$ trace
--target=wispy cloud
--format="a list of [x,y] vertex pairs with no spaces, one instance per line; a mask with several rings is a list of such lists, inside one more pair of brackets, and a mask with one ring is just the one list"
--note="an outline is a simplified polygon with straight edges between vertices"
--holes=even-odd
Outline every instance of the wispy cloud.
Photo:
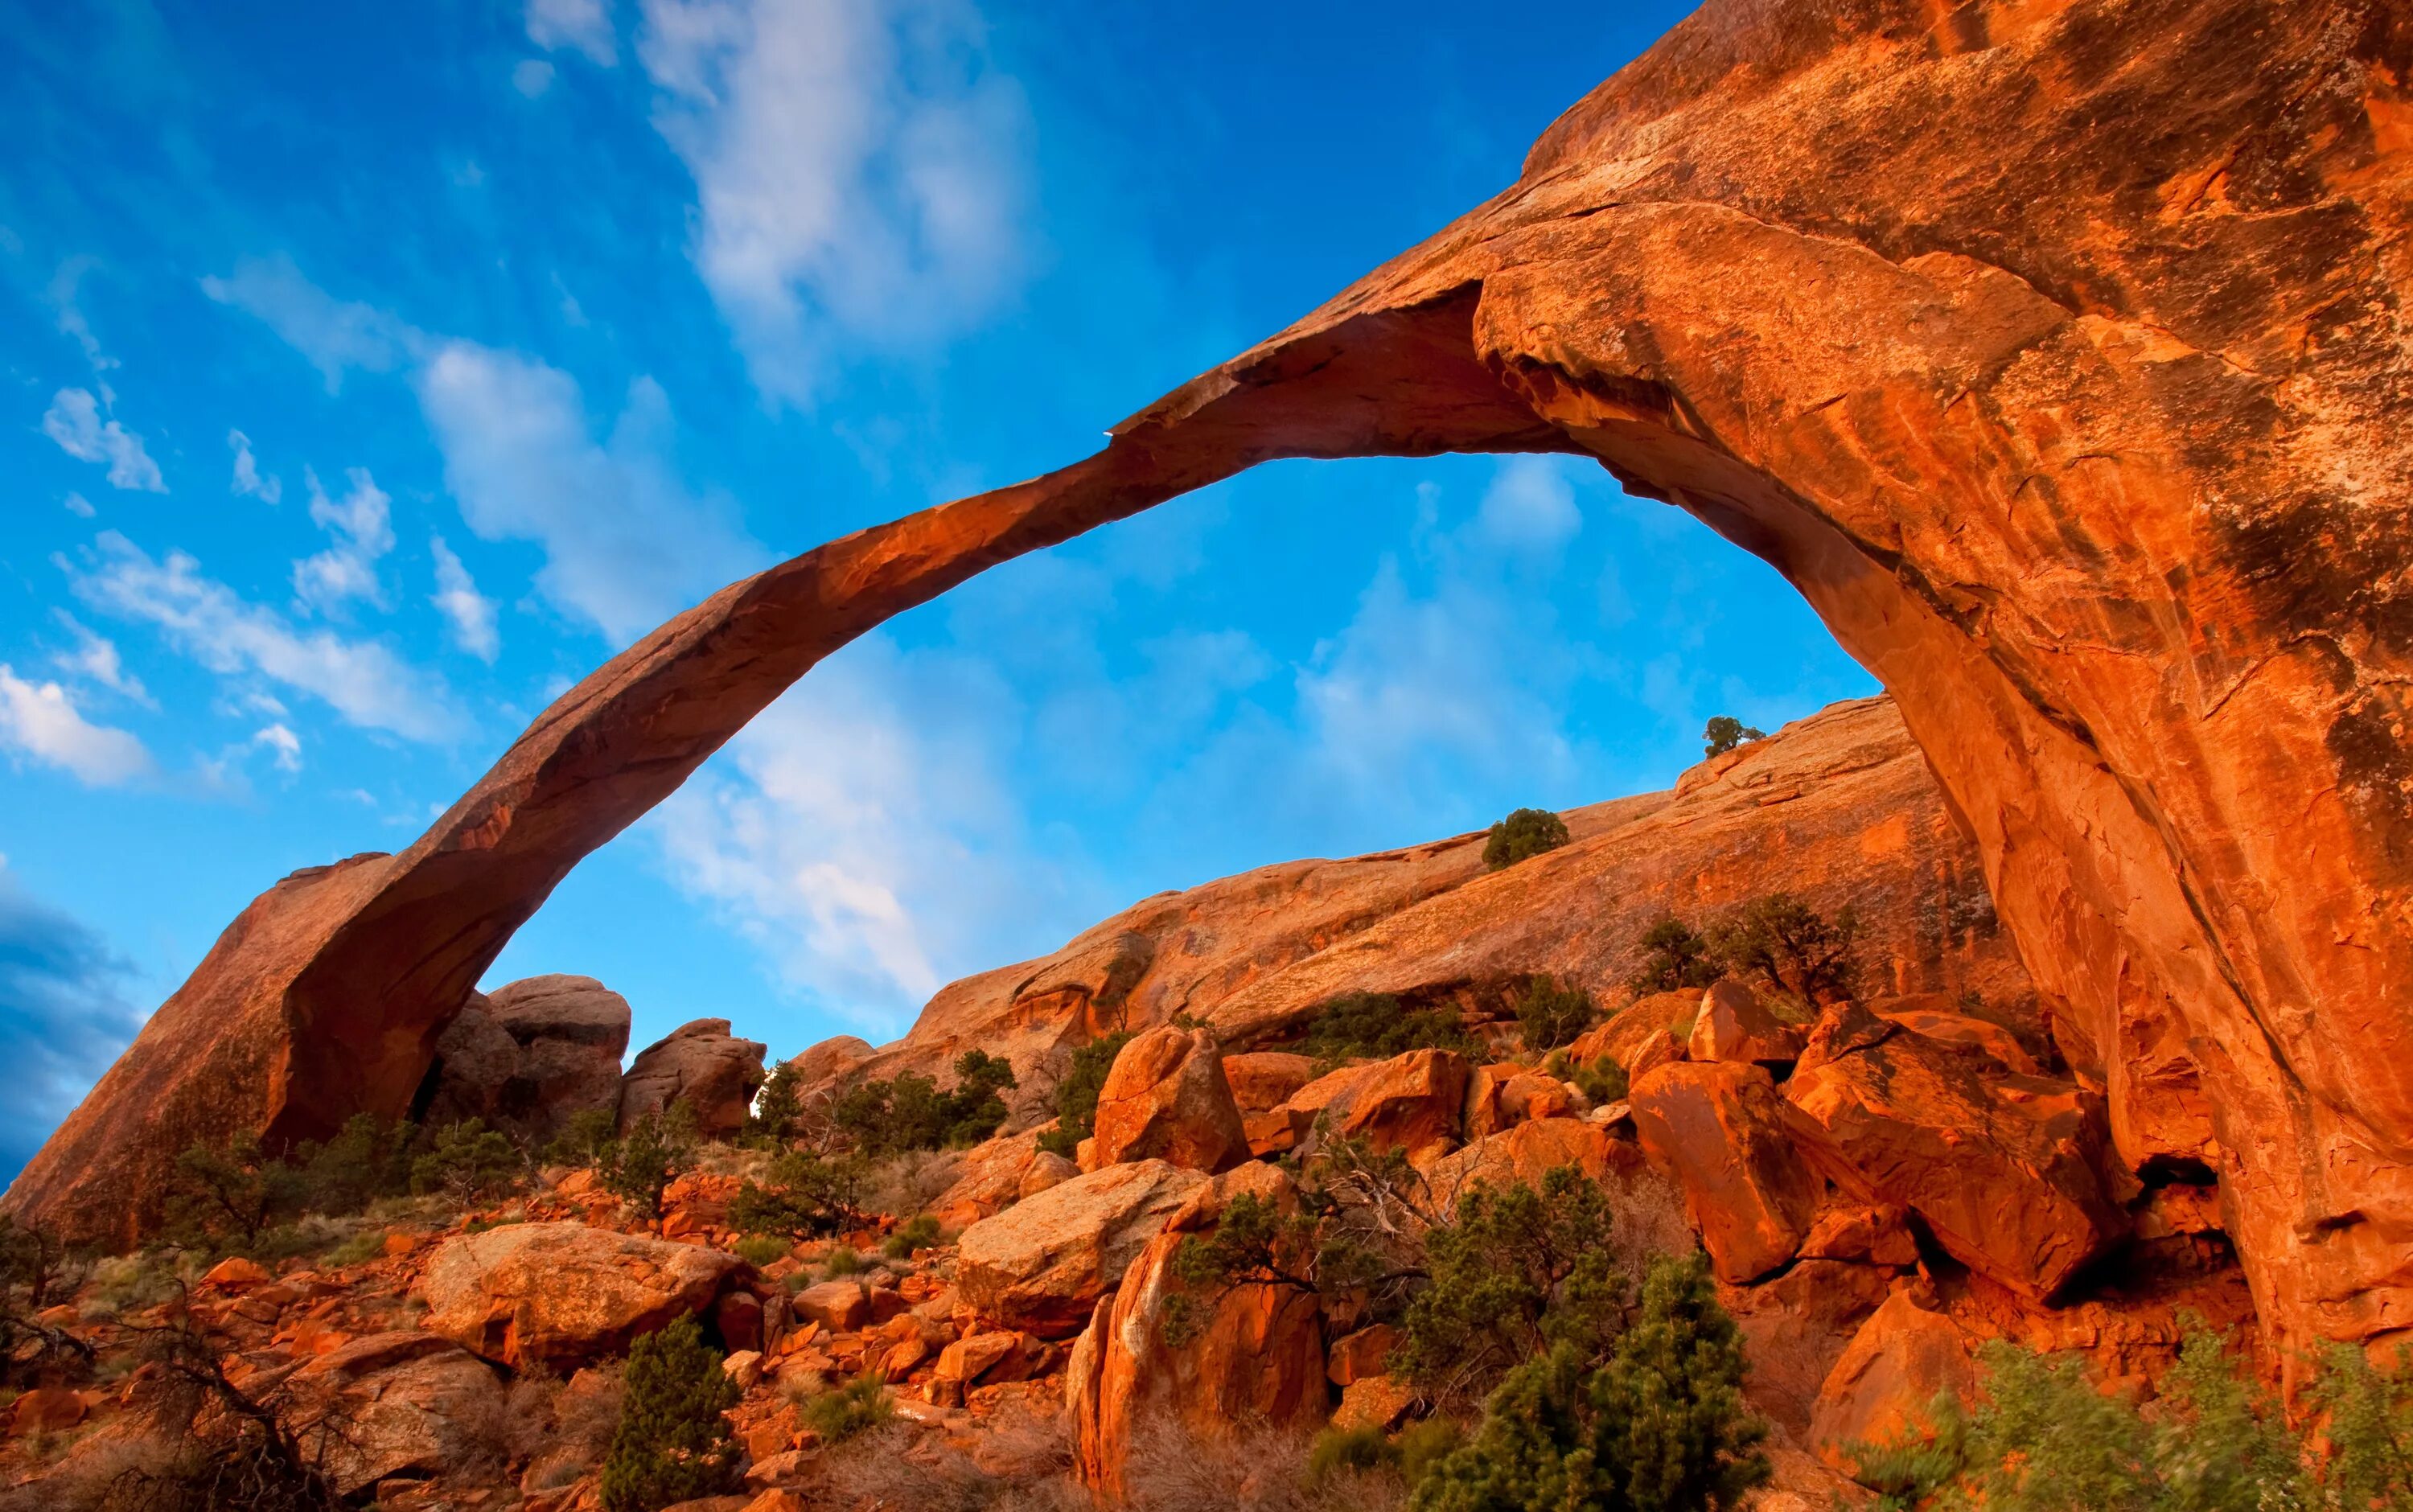
[[147,452],[142,437],[126,429],[115,418],[102,420],[99,402],[89,390],[75,388],[59,390],[42,419],[41,429],[69,455],[85,462],[107,465],[107,481],[117,489],[163,493],[167,491],[160,469]]
[[439,348],[416,377],[421,402],[444,458],[447,482],[471,529],[484,539],[521,538],[540,543],[548,558],[535,579],[538,593],[570,618],[595,627],[615,644],[626,644],[697,599],[765,562],[769,555],[743,532],[731,504],[690,493],[673,461],[674,427],[666,396],[649,378],[632,383],[625,408],[601,440],[594,437],[579,388],[569,375],[526,356],[455,341]]
[[227,442],[233,452],[230,492],[238,496],[256,497],[271,506],[279,504],[282,495],[281,480],[273,474],[264,475],[260,472],[247,436],[240,430],[229,430]]
[[53,611],[54,619],[76,640],[75,649],[54,655],[52,660],[59,669],[80,676],[148,707],[154,704],[141,681],[126,671],[119,649],[111,640],[93,631],[62,608]]
[[500,649],[496,603],[481,594],[466,567],[440,536],[430,540],[437,588],[431,600],[447,620],[454,642],[462,649],[491,664]]
[[246,600],[229,586],[203,575],[196,558],[177,551],[158,562],[116,531],[104,531],[85,567],[69,566],[73,588],[89,605],[124,619],[152,624],[203,666],[221,674],[254,674],[321,700],[351,724],[424,742],[448,742],[466,734],[471,724],[442,683],[377,642],[348,639],[326,629],[301,630],[274,610]]
[[1020,281],[1024,251],[1015,229],[1024,197],[1027,108],[1018,85],[986,63],[977,11],[950,0],[645,0],[638,54],[661,95],[656,123],[694,176],[700,205],[692,256],[767,398],[806,403],[830,357],[834,337],[892,348],[952,334],[993,310]]
[[142,1015],[123,998],[129,969],[96,932],[66,913],[31,897],[7,871],[0,870],[0,1058],[10,1069],[11,1096],[0,1100],[0,1179],[12,1178],[139,1029]]
[[0,662],[0,745],[16,755],[64,770],[87,787],[116,787],[149,778],[155,768],[144,743],[127,731],[92,723],[83,716],[66,689],[54,681],[36,683],[18,676],[11,666]]
[[355,598],[381,606],[384,601],[375,565],[394,544],[390,513],[391,497],[377,486],[368,469],[354,467],[346,472],[350,490],[339,499],[329,497],[314,471],[305,475],[310,498],[309,512],[312,521],[335,538],[328,549],[296,562],[291,580],[302,601],[324,612],[339,610]]
[[598,65],[608,67],[616,64],[616,44],[610,8],[605,0],[528,0],[525,16],[526,33],[533,43],[546,49],[575,48]]
[[553,64],[541,59],[524,59],[514,67],[511,76],[513,86],[523,96],[531,99],[539,98],[548,91],[556,74]]
[[242,309],[262,320],[319,369],[329,393],[338,393],[347,371],[392,372],[423,338],[407,324],[368,304],[336,300],[304,277],[289,257],[243,259],[229,276],[204,276],[200,282],[211,299]]
[[255,733],[252,743],[272,752],[274,764],[278,770],[289,773],[298,773],[302,765],[302,744],[294,732],[282,723],[274,723]]

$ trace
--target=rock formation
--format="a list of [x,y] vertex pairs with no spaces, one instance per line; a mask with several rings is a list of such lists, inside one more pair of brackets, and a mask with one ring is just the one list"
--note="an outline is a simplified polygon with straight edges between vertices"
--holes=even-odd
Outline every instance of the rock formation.
[[437,1042],[436,1057],[411,1111],[418,1121],[436,1125],[474,1117],[542,1143],[582,1111],[614,1112],[621,1098],[622,1064],[632,1020],[627,1001],[590,977],[552,975],[515,981],[489,995],[474,995]]
[[764,1080],[765,1044],[734,1037],[728,1019],[703,1019],[688,1022],[641,1052],[630,1064],[620,1089],[618,1121],[623,1131],[648,1114],[662,1112],[675,1102],[685,1102],[694,1110],[699,1128],[709,1135],[725,1136],[743,1127],[753,1097]]
[[[644,639],[566,695],[410,850],[294,874],[255,901],[11,1189],[10,1208],[94,1235],[139,1230],[176,1148],[245,1127],[279,1141],[326,1133],[354,1109],[401,1112],[481,972],[572,864],[663,796],[750,716],[837,645],[982,570],[1270,458],[1549,450],[1587,454],[1776,565],[1891,692],[1961,820],[2072,1062],[2105,1096],[2121,1161],[2214,1169],[2266,1321],[2287,1334],[2370,1339],[2413,1324],[2413,765],[2406,725],[2413,363],[2402,330],[2413,22],[2379,0],[1984,0],[1945,8],[1891,0],[1712,0],[1547,130],[1515,185],[1293,326],[1124,422],[1103,451],[1061,471],[853,535],[732,586]],[[1116,941],[1064,975],[1060,989],[1110,1014],[1147,958]]]

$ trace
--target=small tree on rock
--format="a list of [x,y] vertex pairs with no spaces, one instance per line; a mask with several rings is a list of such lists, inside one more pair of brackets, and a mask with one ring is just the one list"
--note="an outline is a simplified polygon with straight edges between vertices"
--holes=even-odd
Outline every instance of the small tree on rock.
[[437,1132],[432,1148],[413,1161],[410,1169],[410,1187],[419,1193],[441,1192],[457,1204],[466,1204],[505,1190],[512,1184],[521,1164],[518,1150],[507,1135],[487,1128],[481,1119],[472,1119],[447,1124]]
[[1734,749],[1743,743],[1766,738],[1765,734],[1757,728],[1745,725],[1733,717],[1722,715],[1709,719],[1704,730],[1705,758],[1713,758]]
[[690,1314],[634,1342],[624,1371],[624,1412],[600,1474],[600,1491],[606,1512],[655,1512],[677,1503],[735,1492],[742,1484],[743,1455],[724,1415],[739,1401],[743,1391],[722,1367],[722,1356],[704,1342],[697,1320]]
[[1076,1049],[1054,1093],[1054,1104],[1058,1117],[1058,1127],[1039,1136],[1038,1148],[1069,1159],[1073,1156],[1080,1142],[1094,1134],[1094,1117],[1104,1081],[1122,1047],[1134,1036],[1130,1031],[1118,1031],[1089,1042]]
[[1726,969],[1745,977],[1757,977],[1775,991],[1813,1005],[1850,998],[1858,970],[1853,951],[1858,926],[1856,911],[1847,904],[1831,921],[1788,894],[1779,893],[1751,901],[1719,925],[1710,937],[1711,951]]
[[1709,939],[1672,915],[1652,926],[1642,937],[1643,964],[1631,985],[1639,995],[1706,987],[1720,975]]
[[1530,1051],[1542,1052],[1571,1043],[1590,1026],[1595,1012],[1591,996],[1578,986],[1561,983],[1548,975],[1534,975],[1517,1000],[1516,1009],[1522,1045]]
[[670,1185],[692,1167],[699,1140],[697,1119],[692,1107],[683,1100],[672,1103],[666,1110],[641,1115],[625,1134],[603,1148],[596,1166],[600,1183],[608,1192],[637,1208],[647,1220],[660,1218],[664,1195]]
[[1570,835],[1565,823],[1556,813],[1531,808],[1516,809],[1490,827],[1482,858],[1488,869],[1496,871],[1569,843]]

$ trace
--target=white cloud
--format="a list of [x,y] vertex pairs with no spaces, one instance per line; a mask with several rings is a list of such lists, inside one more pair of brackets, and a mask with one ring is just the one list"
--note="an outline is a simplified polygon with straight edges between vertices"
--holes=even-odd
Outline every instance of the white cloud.
[[365,304],[337,301],[305,278],[288,256],[243,259],[229,277],[205,276],[200,285],[211,299],[246,311],[266,323],[320,370],[329,393],[338,393],[343,376],[351,368],[384,373],[397,368],[424,338],[408,325]]
[[885,635],[869,635],[831,658],[738,734],[725,754],[664,804],[652,822],[675,882],[710,901],[774,962],[784,978],[836,1012],[881,1035],[897,1032],[943,980],[1010,958],[1028,946],[1034,914],[1043,931],[1078,927],[1078,911],[1060,908],[1062,886],[1048,859],[1032,853],[1001,776],[999,746],[1021,722],[1001,685],[976,664],[940,655],[901,652]]
[[226,586],[201,575],[199,561],[181,552],[170,552],[164,562],[155,561],[120,534],[106,530],[96,541],[96,556],[88,571],[71,571],[76,593],[96,607],[124,618],[153,624],[206,668],[222,674],[255,674],[322,700],[351,724],[424,742],[447,742],[464,735],[470,725],[442,684],[376,642],[346,640],[324,629],[302,632],[273,610],[247,601]]
[[63,505],[70,513],[81,518],[90,519],[97,513],[96,508],[79,493],[71,492],[63,499]]
[[348,600],[359,599],[382,606],[383,598],[375,565],[394,544],[390,513],[390,497],[377,487],[367,469],[354,467],[346,472],[351,489],[340,499],[330,498],[313,471],[304,475],[310,496],[309,517],[336,539],[327,550],[296,562],[291,575],[295,590],[303,601],[323,612],[340,609]]
[[278,770],[293,774],[301,769],[301,742],[292,731],[281,723],[270,725],[257,732],[253,738],[253,743],[270,749],[274,755],[274,762]]
[[247,436],[239,430],[229,429],[227,442],[234,453],[229,491],[235,495],[256,497],[273,507],[281,501],[281,480],[274,474],[264,476],[260,473]]
[[616,62],[616,45],[610,9],[606,0],[527,0],[525,22],[527,36],[536,45],[550,50],[574,47],[600,67],[613,67]]
[[553,64],[541,59],[525,59],[514,67],[511,77],[513,87],[526,97],[535,99],[546,93],[554,80],[555,72]]
[[1482,500],[1475,520],[1476,530],[1487,543],[1513,551],[1547,554],[1562,549],[1581,530],[1582,517],[1562,463],[1551,457],[1513,456],[1503,461]]
[[87,628],[64,610],[53,610],[54,618],[77,639],[75,650],[55,655],[52,660],[60,669],[83,677],[136,702],[149,706],[154,703],[140,680],[125,671],[119,650],[112,642]]
[[107,463],[107,481],[116,489],[167,493],[159,467],[148,455],[141,437],[125,429],[116,419],[101,420],[98,403],[89,391],[79,388],[59,390],[42,420],[42,431],[72,457],[90,463]]
[[150,776],[155,766],[141,740],[126,731],[91,723],[80,713],[65,689],[55,682],[34,683],[18,676],[9,665],[0,662],[0,745],[19,754],[68,772],[87,787],[119,786]]
[[494,662],[499,648],[496,604],[481,594],[466,567],[440,536],[430,540],[437,587],[431,600],[447,620],[457,646],[489,663]]
[[[78,343],[96,376],[121,365],[118,360],[105,353],[77,299],[81,277],[96,263],[89,257],[80,256],[67,259],[57,268],[49,289],[50,297],[58,313],[58,329]],[[98,383],[104,402],[114,398],[105,380]]]
[[454,340],[437,350],[416,377],[422,404],[445,460],[446,480],[472,530],[484,539],[527,539],[540,543],[548,558],[535,578],[539,594],[571,617],[592,625],[615,644],[625,644],[732,579],[762,565],[768,555],[744,533],[725,501],[698,498],[687,489],[672,458],[673,424],[665,394],[650,378],[632,382],[625,408],[604,440],[594,439],[578,386],[569,375],[523,355]]
[[986,66],[977,13],[954,0],[644,0],[639,55],[661,93],[656,123],[695,177],[700,203],[693,258],[766,396],[796,404],[808,400],[834,334],[882,344],[919,344],[954,334],[995,308],[1018,282],[1026,106],[1017,84]]

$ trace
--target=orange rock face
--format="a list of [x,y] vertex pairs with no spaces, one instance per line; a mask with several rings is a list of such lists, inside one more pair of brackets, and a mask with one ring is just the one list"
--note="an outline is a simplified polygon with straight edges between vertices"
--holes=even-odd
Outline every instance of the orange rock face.
[[1728,977],[1713,985],[1704,995],[1686,1045],[1687,1058],[1696,1062],[1730,1061],[1785,1066],[1798,1060],[1807,1038],[1807,1025],[1783,1022],[1756,995],[1741,984]]
[[[632,646],[562,699],[410,850],[293,875],[255,901],[11,1189],[10,1209],[89,1236],[140,1232],[177,1149],[249,1128],[278,1143],[407,1104],[440,1033],[508,937],[580,857],[623,829],[822,655],[977,571],[1274,457],[1531,451],[1585,453],[1774,564],[1896,699],[1948,804],[1777,855],[1815,904],[1850,891],[1818,855],[1923,852],[1905,892],[1992,900],[2128,1166],[2178,1158],[2214,1169],[2265,1319],[2287,1334],[2360,1339],[2413,1325],[2413,745],[2406,724],[2413,553],[2413,344],[2403,339],[2413,163],[2403,132],[2413,30],[2373,0],[2173,0],[2155,7],[1991,0],[1947,7],[1837,0],[1811,15],[1750,0],[1711,0],[1544,134],[1517,184],[1288,329],[1125,421],[1103,452],[1056,473],[846,538],[727,589]],[[1359,871],[1313,863],[1288,871],[1281,924],[1222,933],[1187,962],[1170,929],[1103,928],[1063,956],[966,984],[915,1053],[950,1035],[997,1049],[1085,1035],[1184,982],[1220,984],[1219,1030],[1286,1024],[1340,983],[1382,986],[1464,940],[1469,972],[1508,960],[1594,982],[1601,935],[1505,902],[1556,878],[1595,890],[1607,857],[1573,847],[1485,878],[1461,843]],[[1893,991],[1962,991],[1970,983],[1910,979],[1969,959],[1994,913],[1887,907],[1910,948],[1884,946]],[[1632,866],[1651,903],[1710,904],[1727,871],[1640,819]],[[1766,766],[1733,815],[1732,855],[1805,800]],[[1315,943],[1373,896],[1392,900],[1359,953]]]
[[743,1264],[735,1256],[702,1247],[615,1233],[572,1222],[515,1223],[447,1240],[431,1254],[416,1292],[426,1305],[423,1327],[483,1357],[517,1370],[531,1365],[570,1368],[625,1350],[629,1341],[682,1315],[703,1311]]
[[1812,1416],[1811,1442],[1823,1460],[1847,1470],[1856,1468],[1848,1450],[1853,1445],[1899,1443],[1933,1429],[1932,1406],[1940,1393],[1968,1401],[1977,1379],[1969,1337],[1948,1318],[1919,1304],[1908,1289],[1889,1295],[1855,1334],[1824,1380]]
[[956,1284],[963,1303],[990,1327],[1024,1329],[1045,1338],[1065,1338],[1083,1328],[1097,1299],[1118,1283],[1123,1272],[1206,1178],[1157,1159],[1110,1166],[1064,1181],[965,1230],[959,1240]]
[[1636,1131],[1651,1160],[1679,1182],[1719,1280],[1739,1283],[1755,1280],[1793,1260],[1811,1227],[1824,1184],[1801,1156],[1785,1126],[1784,1102],[1767,1070],[1750,1063],[1683,1063],[1660,1066],[1634,1085],[1631,1102]]
[[1094,1119],[1089,1162],[1100,1166],[1153,1158],[1210,1174],[1250,1158],[1249,1140],[1214,1038],[1206,1031],[1162,1028],[1142,1032],[1122,1047],[1102,1087]]

